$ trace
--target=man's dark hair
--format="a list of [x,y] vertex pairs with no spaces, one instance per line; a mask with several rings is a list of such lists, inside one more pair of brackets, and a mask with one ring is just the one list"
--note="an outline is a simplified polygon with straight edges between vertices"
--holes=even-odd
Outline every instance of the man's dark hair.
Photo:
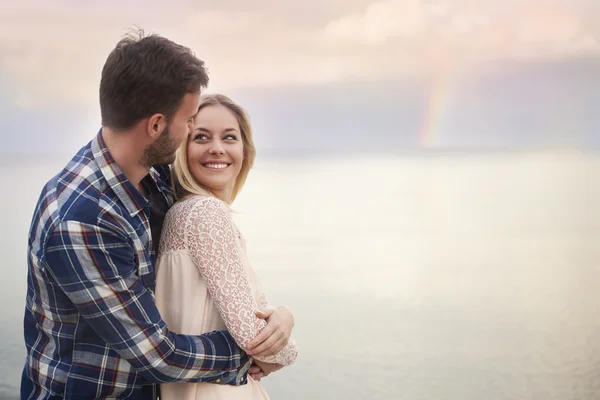
[[163,113],[168,119],[175,114],[184,96],[188,93],[198,92],[207,87],[209,79],[203,62],[196,57],[189,48],[180,45],[158,35],[145,36],[141,29],[124,37],[109,55],[102,71],[100,87],[100,102],[102,125],[118,130],[125,130],[132,127],[141,120],[157,113]]

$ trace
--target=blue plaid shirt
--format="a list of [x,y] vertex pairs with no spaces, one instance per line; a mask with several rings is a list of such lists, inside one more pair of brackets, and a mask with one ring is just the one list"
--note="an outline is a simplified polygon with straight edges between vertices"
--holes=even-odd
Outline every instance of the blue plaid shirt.
[[[153,247],[149,220],[150,204],[126,178],[112,158],[100,133],[81,150],[62,171],[48,182],[41,193],[31,224],[28,249],[28,280],[24,328],[27,356],[22,376],[21,399],[97,399],[101,398],[130,399],[151,399],[156,383],[175,382],[211,382],[222,384],[240,385],[246,383],[250,359],[236,344],[231,335],[225,331],[196,336],[181,335],[170,332],[155,306],[154,292]],[[160,190],[172,205],[166,170],[152,168],[149,172]]]

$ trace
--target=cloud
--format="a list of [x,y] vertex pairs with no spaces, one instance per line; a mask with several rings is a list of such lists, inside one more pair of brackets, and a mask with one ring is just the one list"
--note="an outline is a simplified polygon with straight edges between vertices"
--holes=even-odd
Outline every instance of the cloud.
[[[341,82],[313,85],[231,89],[227,93],[249,111],[259,153],[283,156],[291,152],[304,152],[310,154],[337,152],[347,153],[402,152],[421,145],[424,126],[429,126],[436,145],[446,148],[499,147],[529,147],[564,146],[585,148],[600,145],[597,133],[600,129],[600,120],[594,117],[594,112],[600,104],[597,94],[600,90],[600,58],[570,58],[545,63],[514,61],[492,73],[456,74],[432,85],[429,79],[373,80],[369,82]],[[30,153],[71,153],[92,137],[100,125],[96,109],[57,104],[53,107],[33,107],[28,109],[0,103],[0,119],[3,129],[0,135],[0,152],[9,150]],[[0,78],[0,91],[19,89]]]
[[585,17],[580,4],[577,8],[573,2],[536,0],[527,2],[506,1],[499,8],[498,3],[486,1],[442,0],[435,2],[424,0],[386,0],[373,3],[360,13],[353,12],[331,20],[323,30],[331,51],[344,47],[350,47],[356,52],[370,55],[392,53],[396,55],[396,64],[402,72],[408,69],[401,67],[407,63],[412,64],[412,72],[426,69],[442,60],[453,63],[522,58],[543,59],[593,53],[597,53],[599,49],[596,34],[593,27]]
[[339,40],[354,43],[381,43],[393,39],[409,37],[413,37],[424,32],[428,24],[426,12],[420,0],[387,0],[371,4],[363,13],[353,13],[345,15],[328,23],[324,30],[327,38],[335,42]]
[[106,10],[92,8],[85,10],[68,7],[68,2],[52,1],[31,6],[27,2],[21,7],[14,3],[0,13],[0,66],[5,74],[9,74],[19,87],[19,91],[13,101],[27,108],[54,105],[58,100],[67,104],[92,103],[96,101],[101,68],[112,47],[128,28],[133,28],[134,22],[125,23],[126,19],[114,12],[111,14]]
[[229,94],[247,108],[251,117],[258,147],[281,155],[289,151],[303,151],[313,155],[323,152],[388,152],[397,153],[416,148],[423,143],[423,128],[430,125],[433,144],[442,148],[534,148],[557,147],[582,148],[597,147],[600,142],[597,134],[600,123],[592,114],[598,102],[600,58],[581,57],[544,63],[513,61],[502,70],[479,75],[463,74],[450,77],[443,87],[431,87],[426,79],[394,80],[353,83],[344,82],[317,86],[261,90],[259,94],[251,90],[234,90]]
[[211,87],[219,87],[222,91],[238,87],[266,87],[287,84],[298,85],[316,83],[330,80],[335,66],[327,57],[323,57],[314,51],[315,32],[306,26],[290,24],[280,17],[252,11],[227,12],[223,10],[209,10],[190,14],[182,24],[182,31],[188,42],[198,55],[206,61],[209,67],[211,79]]
[[258,91],[270,87],[304,87],[337,83],[407,79],[439,74],[441,70],[457,71],[478,70],[493,64],[495,68],[516,59],[550,60],[598,53],[600,4],[583,0],[504,0],[500,3],[492,0],[310,0],[304,3],[267,0],[256,3],[232,0],[209,4],[192,0],[181,0],[168,4],[155,0],[84,2],[72,0],[22,1],[4,4],[0,19],[0,71],[16,90],[0,92],[0,103],[13,105],[23,109],[36,109],[60,104],[97,108],[97,93],[101,69],[107,55],[121,36],[136,24],[190,47],[209,67],[212,91],[230,91],[244,88]]

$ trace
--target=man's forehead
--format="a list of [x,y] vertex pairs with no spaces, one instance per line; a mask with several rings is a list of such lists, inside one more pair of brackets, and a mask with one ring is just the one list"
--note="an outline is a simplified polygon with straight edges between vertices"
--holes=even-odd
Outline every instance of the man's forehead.
[[201,96],[200,92],[195,92],[191,93],[187,93],[182,104],[181,111],[191,116],[196,114],[198,110],[201,100]]

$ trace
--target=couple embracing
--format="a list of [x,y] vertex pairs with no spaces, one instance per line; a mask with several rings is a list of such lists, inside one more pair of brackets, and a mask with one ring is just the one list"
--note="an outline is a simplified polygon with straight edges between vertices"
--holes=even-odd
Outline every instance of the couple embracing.
[[108,57],[102,71],[100,87],[101,130],[44,187],[35,208],[28,241],[28,271],[24,332],[27,354],[21,382],[21,399],[154,399],[168,400],[217,399],[269,399],[260,379],[295,362],[299,347],[291,337],[295,317],[287,307],[269,307],[258,277],[248,261],[244,238],[231,217],[230,205],[241,190],[255,158],[251,127],[244,109],[224,95],[201,95],[209,83],[204,64],[188,49],[159,35],[122,38]]

